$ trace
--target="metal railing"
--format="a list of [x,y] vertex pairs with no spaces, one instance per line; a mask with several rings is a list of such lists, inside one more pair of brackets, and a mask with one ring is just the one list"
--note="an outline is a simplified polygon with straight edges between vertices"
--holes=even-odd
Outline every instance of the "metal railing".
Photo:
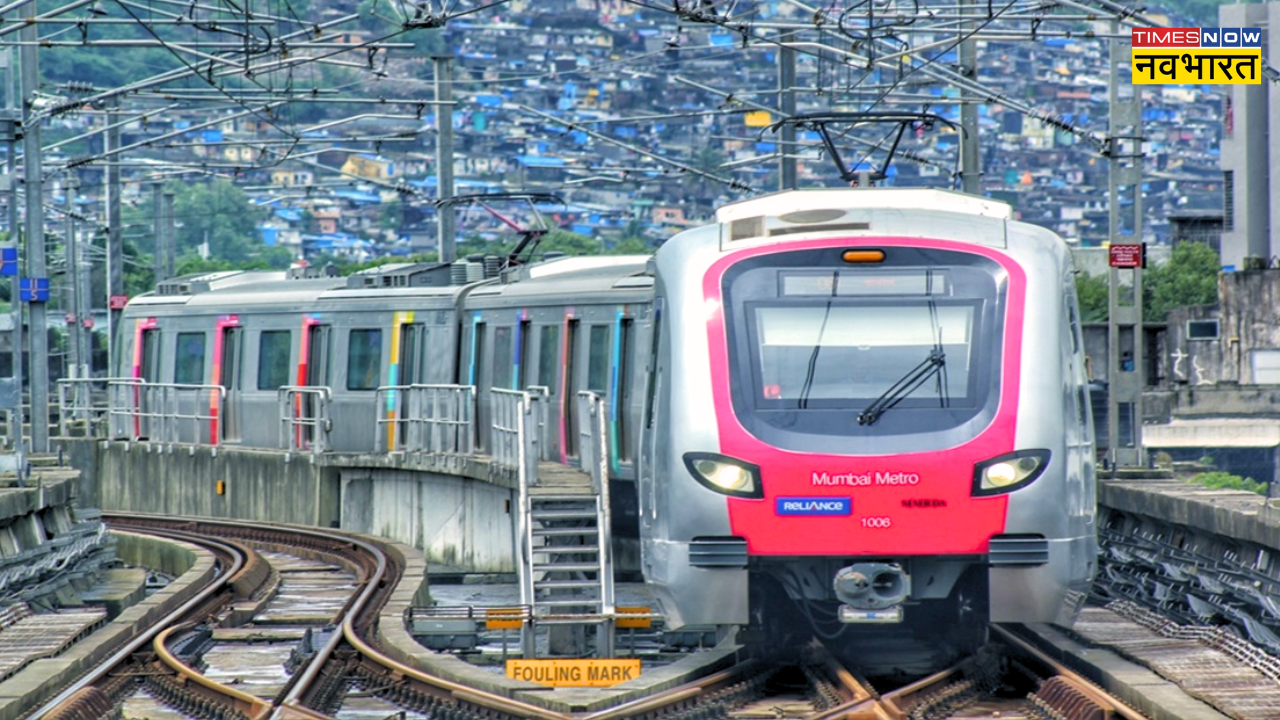
[[106,430],[106,421],[109,415],[108,392],[108,385],[114,378],[65,378],[57,380],[58,424],[58,434],[63,437],[69,436],[74,426],[83,425],[86,429],[86,434],[93,436],[101,435]]
[[[604,569],[601,574],[601,613],[611,615],[616,611],[614,581],[613,576],[611,503],[609,481],[609,438],[606,405],[603,399],[594,392],[578,392],[577,402],[579,414],[580,438],[580,467],[590,475],[593,488],[598,495],[598,536],[601,565]],[[610,626],[601,628],[598,644],[608,650],[600,657],[611,657],[613,652],[613,630],[611,622]]]
[[226,392],[224,386],[168,383],[150,383],[140,379],[112,379],[108,383],[109,424],[111,437],[174,443],[193,443],[218,445],[220,440],[216,428],[216,408],[224,407]]
[[607,500],[608,489],[607,484],[609,461],[607,414],[603,399],[592,391],[579,391],[576,399],[578,416],[579,438],[579,456],[580,468],[590,475],[593,489]]
[[435,454],[472,455],[475,451],[475,433],[476,395],[474,386],[448,385],[409,385],[405,386],[381,386],[376,391],[375,400],[379,413],[376,424],[375,447],[379,452],[397,451]]
[[498,467],[518,473],[521,467],[525,467],[529,485],[536,485],[537,454],[529,431],[530,421],[530,393],[495,388],[491,391],[492,405],[491,445],[494,462]]
[[559,460],[558,456],[553,458],[554,447],[548,434],[550,419],[551,398],[550,389],[546,386],[535,385],[527,387],[528,402],[526,434],[530,437],[530,443],[536,451],[536,459],[544,461]]
[[278,415],[280,423],[279,447],[291,452],[307,451],[313,454],[325,452],[329,446],[329,433],[332,428],[329,412],[332,390],[326,386],[282,386],[277,391]]

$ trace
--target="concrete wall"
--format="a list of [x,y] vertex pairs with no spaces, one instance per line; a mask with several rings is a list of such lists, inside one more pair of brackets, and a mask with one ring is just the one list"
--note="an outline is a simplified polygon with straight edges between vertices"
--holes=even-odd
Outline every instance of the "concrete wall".
[[341,470],[341,527],[349,531],[374,535],[404,543],[422,550],[428,562],[468,569],[475,572],[515,572],[514,548],[516,495],[511,489],[458,476],[440,473],[376,468],[354,468]]
[[[291,456],[279,451],[119,442],[76,438],[58,440],[66,457],[82,471],[82,502],[105,510],[244,519],[330,527],[387,538],[422,550],[430,562],[472,572],[515,572],[516,495],[509,480],[486,462],[447,463],[438,459],[380,455]],[[225,493],[217,494],[217,482],[224,481]],[[443,471],[444,465],[453,465],[453,472]]]
[[[83,497],[84,504],[109,510],[261,520],[329,527],[339,522],[338,470],[312,463],[310,456],[225,447],[185,446],[93,440],[67,439],[59,442],[68,448],[73,462],[81,462],[87,491]],[[224,494],[217,493],[218,480],[224,482]]]
[[[1270,141],[1280,127],[1280,96],[1271,89],[1271,83],[1266,82],[1256,85],[1230,85],[1223,88],[1231,108],[1231,121],[1225,129],[1220,148],[1220,165],[1223,171],[1233,173],[1233,200],[1226,201],[1232,216],[1227,218],[1222,238],[1222,265],[1243,269],[1247,257],[1268,259],[1280,253],[1280,228],[1272,217],[1272,209],[1280,198],[1280,187],[1270,181],[1270,170],[1280,159],[1280,148]],[[1223,4],[1219,9],[1219,27],[1276,27],[1280,16],[1280,3]],[[1280,44],[1272,39],[1264,50],[1264,60],[1273,66],[1280,60]]]

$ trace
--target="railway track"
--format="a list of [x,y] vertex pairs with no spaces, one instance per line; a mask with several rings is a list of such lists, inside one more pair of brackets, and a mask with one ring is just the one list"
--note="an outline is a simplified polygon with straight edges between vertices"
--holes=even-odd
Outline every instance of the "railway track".
[[[106,519],[116,528],[159,535],[204,547],[216,557],[220,572],[206,588],[113,655],[108,661],[29,716],[58,720],[102,718],[142,681],[149,693],[195,718],[331,718],[343,704],[375,696],[394,709],[389,716],[490,720],[505,718],[545,718],[549,720],[696,720],[767,718],[802,718],[810,720],[941,720],[998,716],[1042,720],[1139,720],[1144,717],[1041,653],[1008,628],[993,628],[993,644],[952,668],[906,686],[879,690],[833,659],[815,640],[792,661],[777,663],[749,659],[701,679],[595,713],[561,713],[429,675],[394,660],[380,649],[374,625],[379,611],[400,583],[404,560],[388,546],[362,538],[320,530],[225,521],[172,519],[144,516],[112,516]],[[323,561],[350,570],[346,600],[337,608],[315,648],[270,698],[213,679],[184,647],[199,628],[232,624],[247,604],[261,608],[264,596],[280,587],[280,575],[263,556],[272,551]]]
[[[540,708],[428,675],[398,662],[381,652],[373,631],[378,612],[400,581],[403,559],[380,544],[338,532],[228,521],[171,519],[151,516],[112,515],[105,518],[114,528],[166,537],[201,546],[214,554],[222,572],[194,597],[129,643],[107,661],[28,716],[53,720],[86,720],[104,717],[141,677],[149,690],[169,705],[195,717],[238,718],[329,718],[351,687],[363,688],[362,694],[387,698],[395,707],[456,718],[559,717]],[[193,626],[219,623],[234,615],[233,604],[254,597],[268,580],[271,570],[256,548],[269,548],[327,558],[354,571],[353,591],[340,610],[324,644],[292,674],[275,698],[262,698],[209,678],[183,660],[173,649],[176,639]]]
[[994,642],[980,652],[951,668],[911,684],[882,693],[831,658],[815,640],[797,662],[778,665],[751,660],[711,676],[635,702],[584,716],[582,720],[744,720],[760,718],[792,718],[807,720],[956,720],[999,717],[1005,720],[1146,720],[1142,715],[1035,648],[1011,630],[999,626],[993,630]]

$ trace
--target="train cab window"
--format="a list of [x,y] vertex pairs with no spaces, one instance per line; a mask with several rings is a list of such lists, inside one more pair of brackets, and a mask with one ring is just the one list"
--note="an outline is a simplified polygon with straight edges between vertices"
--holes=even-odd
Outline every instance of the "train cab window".
[[821,250],[800,250],[748,259],[725,272],[723,288],[730,361],[730,390],[736,414],[751,432],[787,447],[825,447],[837,437],[860,438],[870,447],[914,448],[909,436],[938,432],[933,441],[942,444],[964,441],[993,418],[998,407],[1005,294],[1004,270],[994,261],[968,252],[914,248],[898,251],[876,267],[849,267],[835,254]]
[[381,329],[353,329],[350,333],[348,347],[347,381],[346,386],[348,390],[375,390],[380,384],[382,333]]
[[545,325],[540,328],[537,379],[537,384],[548,388],[549,392],[553,395],[558,391],[557,371],[561,366],[558,360],[560,350],[559,325]]
[[263,331],[259,337],[257,390],[275,390],[289,383],[289,374],[291,354],[291,331],[285,330],[279,331]]
[[204,333],[178,333],[176,340],[176,346],[174,376],[174,383],[196,385],[204,383],[204,372],[206,337]]
[[588,366],[587,389],[603,396],[608,394],[609,385],[610,353],[609,341],[610,327],[606,325],[591,325],[589,332]]
[[494,330],[491,385],[495,388],[508,389],[512,388],[513,366],[513,345],[512,326],[497,326]]

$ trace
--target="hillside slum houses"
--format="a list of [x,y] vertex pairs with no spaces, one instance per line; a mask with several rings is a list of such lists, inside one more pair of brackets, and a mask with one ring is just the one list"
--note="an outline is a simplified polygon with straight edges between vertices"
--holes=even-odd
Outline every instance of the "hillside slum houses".
[[[440,39],[453,60],[456,193],[555,192],[565,202],[538,208],[548,222],[597,239],[606,247],[628,235],[653,243],[710,217],[716,204],[777,188],[779,142],[774,129],[778,55],[775,45],[743,46],[743,37],[712,24],[678,24],[672,15],[621,1],[589,2],[518,2],[449,22]],[[207,119],[175,113],[125,129],[126,144],[200,124],[184,142],[145,150],[155,163],[203,158],[244,165],[231,174],[272,214],[261,226],[263,242],[290,248],[302,257],[326,252],[360,258],[434,250],[436,240],[436,114],[427,106],[418,120],[366,119],[319,130],[305,159],[264,162],[259,148],[234,142],[267,136],[273,129],[248,116],[205,127]],[[1052,126],[996,101],[980,105],[982,192],[1010,202],[1023,219],[1043,225],[1086,247],[1106,240],[1108,164],[1100,151],[1107,121],[1107,44],[1097,39],[1052,37],[1033,41],[978,43],[978,80],[1009,99],[1051,114],[1061,122]],[[841,151],[851,168],[884,172],[880,185],[953,187],[958,163],[958,90],[882,69],[867,76],[823,53],[797,53],[798,112],[807,113],[883,109],[925,111],[941,120],[905,131],[897,158],[886,166],[884,152],[894,128],[861,128]],[[1143,108],[1145,240],[1159,244],[1172,243],[1171,214],[1221,211],[1221,174],[1217,164],[1223,98],[1214,86],[1148,87]],[[413,56],[387,63],[384,92],[390,97],[432,98],[433,65],[429,58]],[[844,185],[813,128],[800,128],[797,167],[801,187]],[[510,239],[508,225],[532,222],[527,210],[458,210],[463,238]],[[861,89],[896,84],[896,90],[875,106]],[[768,11],[777,19],[799,19],[801,10],[780,2]],[[930,63],[955,63],[944,42]],[[405,142],[370,143],[370,136],[411,138]],[[142,198],[149,191],[135,183],[129,191]],[[89,116],[61,122],[102,122]]]

